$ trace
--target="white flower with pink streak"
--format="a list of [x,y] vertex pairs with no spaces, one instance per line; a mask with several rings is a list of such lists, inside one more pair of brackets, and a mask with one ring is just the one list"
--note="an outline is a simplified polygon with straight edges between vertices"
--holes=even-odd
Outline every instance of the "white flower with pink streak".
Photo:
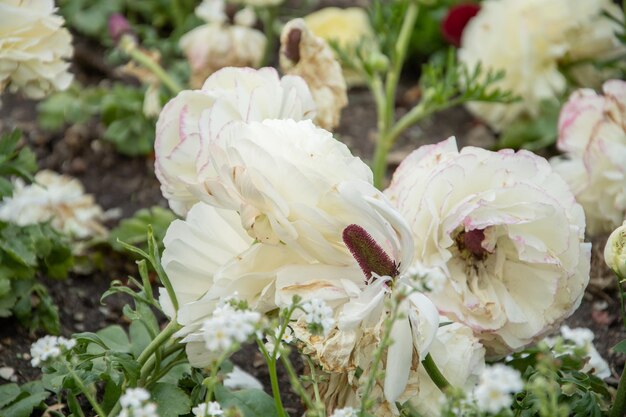
[[566,154],[551,160],[554,169],[568,182],[578,201],[584,208],[587,219],[588,232],[592,234],[608,232],[620,225],[626,216],[626,82],[619,80],[610,80],[603,85],[603,96],[588,88],[575,91],[561,110],[559,122],[559,139],[556,147]]
[[181,92],[165,106],[157,121],[155,149],[155,172],[161,183],[161,190],[173,210],[180,215],[184,215],[198,200],[189,190],[190,185],[198,184],[199,170],[207,166],[210,155],[208,151],[209,145],[220,132],[224,126],[234,121],[250,122],[271,119],[289,119],[300,120],[315,118],[315,103],[304,80],[296,76],[287,76],[280,78],[275,70],[271,68],[256,70],[249,68],[225,68],[216,72],[208,78],[200,90],[186,90]]
[[584,242],[585,221],[582,208],[575,200],[566,183],[552,169],[546,160],[526,151],[514,152],[510,150],[495,152],[469,146],[458,152],[455,140],[451,138],[436,145],[423,146],[407,157],[395,172],[392,183],[386,193],[410,224],[415,242],[415,259],[427,267],[440,267],[449,277],[442,290],[429,294],[441,313],[472,328],[481,339],[489,356],[498,356],[522,347],[544,335],[569,316],[579,304],[589,278],[590,258],[590,244]]

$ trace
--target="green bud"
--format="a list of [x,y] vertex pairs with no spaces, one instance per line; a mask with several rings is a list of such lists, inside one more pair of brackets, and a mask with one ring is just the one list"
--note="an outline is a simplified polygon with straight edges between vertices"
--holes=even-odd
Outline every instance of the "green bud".
[[608,239],[607,243],[604,250],[604,256],[606,264],[622,279],[626,279],[626,220],[622,225],[612,232]]

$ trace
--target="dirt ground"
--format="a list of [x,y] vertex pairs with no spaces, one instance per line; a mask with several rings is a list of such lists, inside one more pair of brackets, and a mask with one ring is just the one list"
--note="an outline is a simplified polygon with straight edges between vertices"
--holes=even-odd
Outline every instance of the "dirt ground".
[[[72,127],[60,134],[48,134],[36,126],[35,103],[16,96],[4,95],[0,112],[0,132],[6,132],[14,128],[21,128],[26,141],[36,152],[40,168],[47,168],[79,178],[104,209],[120,208],[123,217],[128,217],[138,209],[155,205],[168,206],[162,197],[154,173],[152,157],[128,158],[117,153],[109,143],[100,140],[104,128],[94,120],[85,125]],[[65,281],[54,281],[43,278],[60,310],[64,336],[68,336],[75,332],[95,331],[108,324],[122,322],[121,308],[126,301],[121,297],[110,297],[104,306],[99,299],[113,279],[124,279],[130,274],[136,274],[135,265],[131,259],[112,252],[107,253],[104,270],[86,276],[73,274]],[[595,332],[598,350],[610,362],[615,378],[624,366],[624,358],[613,353],[608,349],[626,336],[619,314],[619,305],[612,277],[602,261],[602,250],[606,237],[595,239],[591,283],[581,307],[567,322],[572,326],[589,327]],[[407,131],[389,157],[397,165],[406,154],[421,144],[437,142],[455,134],[461,145],[491,146],[494,142],[494,136],[461,107],[440,113]],[[343,111],[342,122],[336,133],[358,156],[368,160],[373,153],[375,134],[375,109],[369,92],[364,89],[354,89],[349,94],[350,106]],[[15,368],[18,383],[38,378],[38,370],[30,366],[27,353],[32,342],[42,334],[31,335],[10,319],[0,319],[0,367]],[[255,349],[251,347],[235,356],[234,361],[267,383],[267,372],[261,365]],[[295,395],[288,395],[286,405],[295,413],[301,409]],[[406,112],[407,99],[401,93],[398,98],[398,113]],[[403,91],[410,89],[417,74],[406,74]],[[282,385],[288,387],[287,379],[283,376]],[[109,71],[105,68],[101,69],[101,77]]]

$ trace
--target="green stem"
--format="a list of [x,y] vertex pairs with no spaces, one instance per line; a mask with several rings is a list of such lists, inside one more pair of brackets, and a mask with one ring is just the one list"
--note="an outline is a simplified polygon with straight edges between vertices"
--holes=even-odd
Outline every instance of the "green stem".
[[626,366],[622,371],[622,373],[613,405],[610,410],[609,417],[622,417],[626,415]]
[[430,353],[426,355],[426,358],[421,362],[431,379],[440,390],[444,393],[451,385],[440,371],[434,361]]
[[[159,64],[134,45],[121,48],[134,60],[149,70],[170,90],[174,96],[183,90],[182,86],[168,74],[165,71]],[[123,39],[120,45],[123,45],[124,40]],[[134,42],[133,40],[128,42]]]
[[150,344],[146,347],[137,360],[139,364],[143,367],[143,366],[157,349],[171,338],[174,333],[178,330],[179,326],[173,319]]
[[[151,356],[141,368],[140,372],[140,376],[138,384],[139,386],[143,386],[155,367],[157,359],[155,354],[154,356]],[[184,345],[174,342],[173,345],[165,348],[162,355],[162,360],[164,360],[173,354],[179,352],[184,349]]]
[[378,78],[373,80],[372,89],[377,107],[378,127],[378,138],[373,160],[373,165],[374,185],[379,188],[383,186],[387,165],[387,156],[396,138],[389,136],[389,131],[394,123],[395,107],[395,98],[402,68],[405,61],[409,42],[418,14],[418,5],[414,2],[410,2],[403,21],[393,54],[391,67],[387,74],[383,93],[382,88],[375,84]]
[[99,404],[91,394],[89,390],[75,372],[71,365],[68,362],[68,368],[69,372],[74,380],[76,384],[90,404],[97,415],[103,417],[107,415],[102,409]]
[[257,11],[263,25],[263,29],[266,39],[266,44],[264,53],[263,58],[261,62],[261,67],[268,65],[271,55],[274,51],[276,42],[276,35],[274,31],[274,22],[276,18],[277,12],[277,7],[265,7],[262,9]]
[[281,360],[289,376],[291,385],[294,391],[299,394],[301,398],[305,404],[307,410],[311,410],[316,409],[316,406],[314,405],[304,387],[303,387],[299,378],[289,359],[281,356]]
[[418,7],[417,2],[411,1],[408,6],[395,46],[394,52],[392,57],[391,70],[387,73],[386,82],[386,95],[388,108],[387,119],[388,127],[393,123],[394,107],[396,93],[401,71],[405,61],[411,35],[413,31],[418,14]]
[[383,336],[377,348],[376,348],[368,377],[366,386],[361,398],[361,407],[358,416],[367,416],[366,412],[371,408],[372,401],[369,397],[377,378],[378,369],[382,361],[382,355],[391,344],[391,331],[394,323],[398,316],[399,303],[395,303],[394,307],[389,316],[384,323],[384,329]]

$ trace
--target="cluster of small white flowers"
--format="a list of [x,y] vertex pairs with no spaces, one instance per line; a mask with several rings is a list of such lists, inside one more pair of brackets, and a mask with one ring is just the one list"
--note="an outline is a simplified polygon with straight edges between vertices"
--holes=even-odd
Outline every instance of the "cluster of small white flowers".
[[584,372],[590,372],[602,379],[607,378],[611,376],[611,371],[607,362],[602,357],[593,344],[594,334],[589,328],[571,328],[565,325],[560,328],[561,335],[564,339],[573,343],[576,347],[584,349],[586,355],[589,359],[588,362],[582,370]]
[[202,326],[203,334],[206,346],[209,351],[224,351],[230,349],[234,343],[243,343],[254,333],[261,318],[260,313],[249,310],[236,310],[230,304],[226,304],[215,309],[211,318],[207,319]]
[[76,340],[67,338],[48,335],[37,340],[31,347],[30,353],[31,355],[31,365],[35,367],[39,366],[43,363],[50,359],[58,358],[64,351],[70,351],[76,344]]
[[335,321],[333,317],[333,310],[328,306],[326,302],[320,299],[313,298],[303,304],[302,308],[305,314],[303,319],[311,326],[318,327],[321,329],[321,333],[326,337],[335,324]]
[[128,388],[120,398],[120,404],[122,409],[118,415],[118,417],[158,417],[157,406],[154,402],[150,402],[150,395],[148,391],[142,388]]
[[212,401],[212,402],[200,404],[192,409],[192,412],[195,417],[208,417],[219,416],[223,415],[223,411],[220,406],[218,402]]
[[511,368],[501,364],[496,364],[485,368],[480,377],[480,381],[474,392],[474,399],[479,409],[486,412],[496,413],[505,408],[509,408],[512,403],[512,394],[523,390],[523,382],[519,372]]
[[423,285],[423,289],[428,292],[437,293],[443,290],[448,280],[448,278],[442,270],[439,267],[429,268],[418,262],[407,269],[406,275],[412,280],[417,281]]
[[356,417],[357,415],[357,410],[351,407],[344,407],[346,408],[336,409],[331,416],[332,417]]
[[[276,346],[276,340],[278,339],[280,328],[277,328],[273,335],[268,335],[268,340],[265,344],[265,348],[267,352],[271,354],[275,350]],[[294,338],[292,329],[290,327],[286,327],[285,330],[280,338],[281,343],[289,344],[293,342]],[[280,356],[280,349],[276,356],[278,359]]]

